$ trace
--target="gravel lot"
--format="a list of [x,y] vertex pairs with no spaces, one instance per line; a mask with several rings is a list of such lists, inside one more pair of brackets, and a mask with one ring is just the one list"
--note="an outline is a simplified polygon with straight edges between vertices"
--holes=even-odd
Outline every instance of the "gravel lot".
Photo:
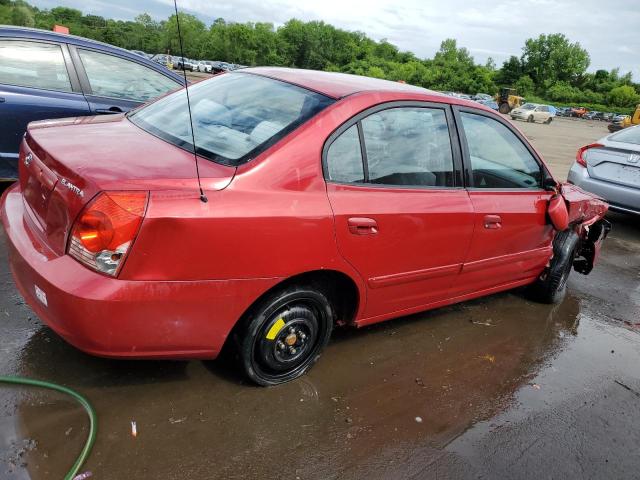
[[[95,406],[99,419],[97,444],[86,466],[96,479],[268,479],[510,478],[617,479],[638,478],[640,431],[640,227],[637,218],[612,214],[613,230],[605,244],[599,264],[589,277],[572,273],[567,298],[558,306],[541,305],[527,301],[518,290],[393,321],[356,331],[337,331],[320,363],[305,378],[277,388],[256,388],[244,382],[229,359],[206,362],[140,362],[107,360],[87,356],[61,341],[24,305],[13,284],[4,252],[0,257],[0,374],[17,374],[59,382],[83,392]],[[0,479],[59,479],[73,462],[87,434],[84,412],[68,399],[55,394],[0,386]],[[606,134],[605,123],[557,119],[550,125],[517,123],[546,159],[555,175],[564,179],[578,147]],[[137,421],[138,437],[131,436],[130,421]],[[6,252],[4,234],[0,229],[0,251]]]

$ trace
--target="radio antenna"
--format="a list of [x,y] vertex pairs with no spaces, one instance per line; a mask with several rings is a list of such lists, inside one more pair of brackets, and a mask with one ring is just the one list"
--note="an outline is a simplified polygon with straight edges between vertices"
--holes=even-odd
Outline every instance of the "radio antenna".
[[188,86],[188,82],[184,65],[185,61],[182,37],[180,27],[179,14],[177,4],[177,0],[174,0],[174,4],[180,50],[180,54],[182,61],[182,68],[185,85],[185,90],[187,102],[193,149],[197,177],[200,196],[200,200],[205,203],[209,200],[208,199],[203,190],[200,177],[196,144],[195,141],[195,135],[192,116]]

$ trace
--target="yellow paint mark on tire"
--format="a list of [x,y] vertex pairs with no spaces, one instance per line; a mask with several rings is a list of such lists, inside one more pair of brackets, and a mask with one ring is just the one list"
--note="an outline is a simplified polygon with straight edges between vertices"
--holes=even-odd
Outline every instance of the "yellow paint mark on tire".
[[274,340],[278,334],[282,329],[285,325],[284,319],[280,318],[274,323],[267,333],[266,338],[269,340]]

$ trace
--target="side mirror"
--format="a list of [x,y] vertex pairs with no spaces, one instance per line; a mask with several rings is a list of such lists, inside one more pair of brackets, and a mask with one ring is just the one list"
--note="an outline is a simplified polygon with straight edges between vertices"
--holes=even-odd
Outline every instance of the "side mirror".
[[564,231],[569,226],[569,216],[567,207],[564,199],[561,195],[557,194],[550,199],[547,210],[549,218],[555,229],[559,231]]
[[543,189],[547,191],[557,191],[558,185],[556,181],[551,177],[545,177],[543,181]]

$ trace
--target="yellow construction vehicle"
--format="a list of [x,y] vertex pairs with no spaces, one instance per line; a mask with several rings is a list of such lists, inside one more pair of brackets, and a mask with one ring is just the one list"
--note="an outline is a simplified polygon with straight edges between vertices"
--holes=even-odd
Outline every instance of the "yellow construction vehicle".
[[614,118],[613,122],[608,125],[608,129],[611,133],[631,126],[640,124],[640,104],[638,104],[632,116],[627,115],[621,116]]
[[520,106],[524,103],[524,98],[517,95],[516,89],[511,88],[503,87],[496,96],[495,99],[498,104],[499,108],[499,112],[503,114],[508,114],[511,110]]

